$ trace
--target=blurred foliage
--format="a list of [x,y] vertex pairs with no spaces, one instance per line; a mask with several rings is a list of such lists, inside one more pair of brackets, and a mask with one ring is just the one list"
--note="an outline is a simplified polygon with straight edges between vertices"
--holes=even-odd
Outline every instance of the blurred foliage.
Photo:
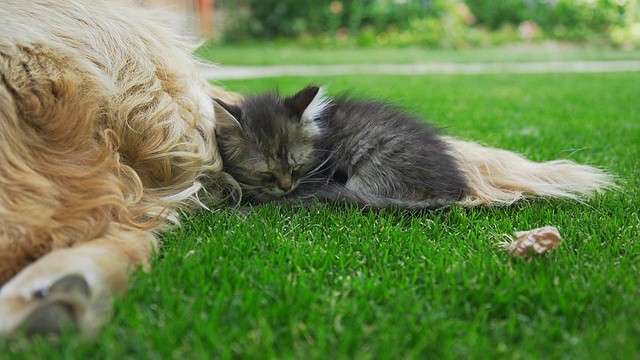
[[548,39],[582,41],[593,41],[625,47],[634,47],[640,44],[640,11],[637,0],[506,0],[502,1],[476,0],[322,0],[303,2],[296,0],[218,0],[218,5],[224,15],[224,28],[222,42],[237,42],[253,40],[293,39],[308,44],[344,44],[364,46],[393,45],[420,45],[433,47],[456,48],[526,40]]

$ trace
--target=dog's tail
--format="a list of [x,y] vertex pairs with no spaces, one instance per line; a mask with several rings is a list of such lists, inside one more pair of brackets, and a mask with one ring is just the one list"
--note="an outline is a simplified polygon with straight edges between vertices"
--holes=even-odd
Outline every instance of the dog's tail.
[[617,187],[612,176],[600,169],[591,166],[578,164],[568,160],[557,160],[539,163],[527,159],[520,155],[510,151],[487,147],[481,145],[477,143],[450,138],[445,138],[466,177],[469,188],[469,194],[460,203],[464,207],[507,205],[528,197],[554,197],[569,198],[579,200],[593,196],[608,189]]

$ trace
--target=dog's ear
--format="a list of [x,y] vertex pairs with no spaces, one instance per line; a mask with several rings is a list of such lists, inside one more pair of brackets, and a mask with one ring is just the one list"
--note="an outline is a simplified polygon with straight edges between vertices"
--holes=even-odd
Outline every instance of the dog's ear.
[[216,128],[221,129],[233,127],[241,128],[241,124],[242,112],[241,108],[237,106],[228,104],[219,99],[213,98],[214,102],[213,104],[215,117]]

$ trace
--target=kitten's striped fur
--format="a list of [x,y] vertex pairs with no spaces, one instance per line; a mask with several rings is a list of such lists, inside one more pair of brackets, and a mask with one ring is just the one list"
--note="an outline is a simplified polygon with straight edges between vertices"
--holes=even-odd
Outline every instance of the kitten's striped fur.
[[373,208],[395,207],[412,210],[441,208],[455,202],[466,207],[482,205],[507,205],[526,197],[535,196],[565,197],[577,199],[614,186],[611,177],[599,169],[565,160],[537,163],[511,152],[439,135],[437,130],[414,115],[398,107],[379,101],[350,99],[344,96],[333,99],[326,98],[321,88],[309,86],[292,97],[283,98],[276,91],[246,97],[238,107],[220,102],[216,109],[220,122],[230,125],[220,128],[219,141],[225,169],[242,184],[246,200],[257,202],[286,198],[316,198],[322,201],[343,201]]

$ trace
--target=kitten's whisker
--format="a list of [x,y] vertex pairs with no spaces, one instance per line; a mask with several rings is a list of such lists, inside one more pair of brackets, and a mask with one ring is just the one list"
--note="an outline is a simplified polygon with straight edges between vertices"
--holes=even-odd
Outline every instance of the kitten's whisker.
[[314,149],[315,152],[328,153],[332,153],[336,152],[334,150],[324,149]]
[[324,166],[325,165],[330,161],[332,157],[330,156],[329,156],[322,161],[322,162],[305,174],[305,177],[312,176],[322,171]]
[[257,185],[252,185],[244,183],[240,183],[240,184],[243,189],[252,190],[256,190],[261,189],[264,187]]
[[320,185],[325,185],[329,183],[330,179],[327,177],[305,177],[300,180],[300,185],[311,185],[315,186]]
[[328,183],[328,179],[323,179],[317,178],[319,179],[305,179],[305,180],[300,182],[300,185],[304,185],[323,184]]

